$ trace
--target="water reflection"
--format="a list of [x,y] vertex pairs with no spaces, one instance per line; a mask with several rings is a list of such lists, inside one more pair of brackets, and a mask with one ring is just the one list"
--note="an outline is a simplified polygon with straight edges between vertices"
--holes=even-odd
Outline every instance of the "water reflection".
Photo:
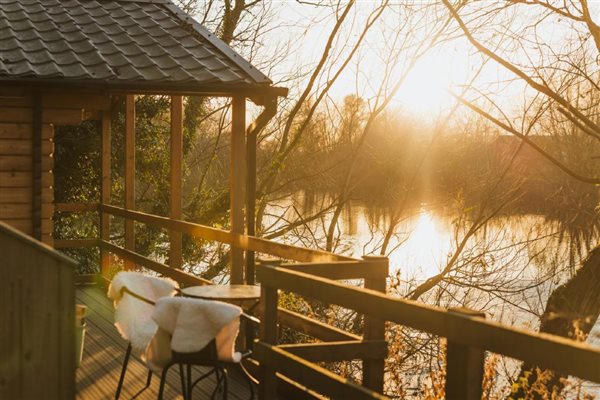
[[[554,288],[570,278],[587,252],[586,243],[597,241],[597,234],[593,234],[585,240],[569,241],[570,233],[566,233],[562,222],[531,214],[521,215],[498,216],[469,238],[454,268],[447,276],[448,280],[440,284],[435,299],[426,296],[420,299],[443,306],[460,305],[488,312],[494,319],[513,324],[524,325],[537,324],[537,318],[543,311],[547,298]],[[390,275],[398,278],[393,294],[406,296],[420,284],[444,269],[469,227],[469,218],[459,215],[449,207],[433,207],[425,205],[417,209],[407,210],[395,229],[385,253],[390,259]],[[327,229],[331,221],[331,212],[319,213],[332,200],[324,196],[309,199],[302,193],[277,202],[270,210],[271,217],[267,222],[273,232],[301,216],[307,221],[276,240],[312,247],[324,248]],[[352,204],[345,209],[336,227],[335,251],[359,257],[368,254],[379,254],[391,217],[386,210]]]
[[[398,226],[390,242],[387,254],[390,258],[390,266],[393,273],[400,270],[404,276],[420,280],[440,272],[440,267],[446,259],[451,249],[452,241],[451,227],[449,220],[434,215],[433,211],[421,208],[415,216],[405,218]],[[354,206],[354,217],[357,221],[357,228],[354,234],[346,238],[352,242],[352,255],[356,257],[371,253],[377,253],[383,240],[384,234],[384,226],[389,222],[384,220],[380,221],[374,230],[369,220],[367,210],[363,207]],[[340,230],[344,233],[344,225],[346,221],[341,221]]]

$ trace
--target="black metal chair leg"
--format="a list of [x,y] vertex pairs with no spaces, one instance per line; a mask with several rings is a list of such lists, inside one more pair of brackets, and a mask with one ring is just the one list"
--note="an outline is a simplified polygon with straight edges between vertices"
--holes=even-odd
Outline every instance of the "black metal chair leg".
[[227,400],[228,396],[228,373],[226,369],[223,369],[222,372],[224,381],[223,392],[223,400]]
[[148,374],[145,386],[136,393],[132,398],[132,400],[137,398],[140,395],[150,386],[152,378],[153,372],[152,374],[152,370],[148,369]]
[[166,381],[166,376],[169,369],[173,364],[168,364],[163,370],[161,374],[160,386],[159,387],[158,400],[162,400],[163,398],[164,388]]
[[[189,395],[189,390],[187,385],[186,378],[184,373],[183,364],[179,364],[179,370],[181,383],[182,393],[184,400],[187,400],[191,398]],[[189,374],[189,369],[188,372]]]
[[212,393],[210,398],[211,400],[215,399],[215,397],[219,390],[221,385],[221,380],[220,371],[219,367],[214,369],[215,373],[216,377],[215,376],[216,381],[216,385]]
[[120,396],[127,368],[129,359],[131,354],[132,348],[131,344],[129,342],[126,352],[118,384],[115,396],[115,400],[118,400]]
[[191,400],[193,396],[192,395],[193,391],[192,374],[192,368],[191,364],[187,364],[187,386],[188,400]]
[[143,388],[146,388],[150,386],[152,378],[152,370],[149,369],[148,374],[148,375],[145,387]]

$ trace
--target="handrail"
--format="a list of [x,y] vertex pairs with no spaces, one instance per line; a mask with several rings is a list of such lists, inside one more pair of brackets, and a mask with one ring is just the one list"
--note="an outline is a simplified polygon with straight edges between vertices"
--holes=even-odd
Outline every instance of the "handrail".
[[179,283],[191,286],[202,285],[211,285],[213,282],[185,272],[184,271],[172,268],[166,265],[150,259],[132,251],[123,248],[106,241],[101,241],[100,247],[122,258],[152,270],[175,280]]
[[123,218],[140,222],[161,228],[168,229],[190,235],[201,239],[214,241],[235,246],[243,250],[250,250],[296,261],[305,262],[348,261],[358,261],[358,259],[325,251],[308,249],[302,247],[279,243],[257,237],[239,234],[190,222],[129,210],[106,204],[100,204],[99,211]]
[[[224,230],[186,221],[130,210],[102,203],[55,203],[55,212],[93,212],[97,211],[130,220],[134,220],[149,225],[190,235],[197,238],[231,245],[242,250],[253,251],[295,261],[317,263],[349,261],[361,261],[358,259],[321,250],[308,249],[303,247],[280,243],[253,236],[239,234]],[[72,242],[59,242],[60,247],[94,247],[92,241]]]
[[257,270],[257,278],[265,289],[290,291],[304,296],[351,309],[369,316],[393,322],[435,335],[445,337],[450,341],[469,347],[485,350],[522,360],[534,365],[572,375],[595,382],[600,382],[600,348],[558,336],[541,333],[534,333],[493,322],[477,317],[468,316],[444,309],[386,295],[375,291],[344,285],[334,281],[279,267],[260,265]]

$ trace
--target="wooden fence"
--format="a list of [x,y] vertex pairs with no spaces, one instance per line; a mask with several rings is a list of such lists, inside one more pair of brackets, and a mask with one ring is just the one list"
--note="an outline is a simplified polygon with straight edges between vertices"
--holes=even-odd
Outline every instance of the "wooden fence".
[[260,341],[257,345],[255,355],[262,368],[260,399],[273,398],[277,385],[275,377],[277,372],[323,395],[342,398],[339,394],[344,393],[344,398],[363,399],[383,398],[380,394],[356,385],[315,365],[314,361],[327,361],[329,354],[346,354],[353,357],[363,347],[372,345],[365,336],[362,342],[303,345],[299,347],[277,345],[278,303],[278,290],[291,292],[330,304],[352,309],[373,319],[392,322],[435,335],[447,338],[446,400],[481,400],[482,382],[485,350],[521,360],[534,365],[595,382],[600,382],[600,349],[561,337],[546,334],[534,333],[498,324],[462,310],[447,310],[385,295],[376,291],[345,285],[332,280],[280,266],[259,265],[257,271],[257,279],[261,284],[263,313]]
[[75,395],[75,326],[74,261],[0,221],[0,252],[2,259],[0,266],[0,399],[73,399]]

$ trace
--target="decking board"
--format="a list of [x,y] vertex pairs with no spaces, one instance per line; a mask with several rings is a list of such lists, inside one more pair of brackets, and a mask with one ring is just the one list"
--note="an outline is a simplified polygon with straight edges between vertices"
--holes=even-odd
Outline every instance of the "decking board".
[[[84,304],[88,307],[86,332],[83,361],[76,374],[77,386],[77,398],[82,400],[113,399],[117,385],[127,345],[126,341],[122,339],[114,326],[114,312],[112,303],[106,296],[104,291],[94,286],[79,286],[76,292],[76,301],[80,304]],[[147,370],[140,360],[133,356],[130,359],[121,399],[131,399],[134,394],[146,384]],[[229,399],[249,399],[250,394],[246,383],[236,374],[230,374],[229,385]],[[174,367],[169,371],[164,399],[182,399],[178,367]],[[209,398],[216,383],[212,377],[198,384],[194,391],[194,397],[198,399]],[[149,388],[137,397],[137,399],[157,399],[159,383],[159,377],[155,375]],[[206,368],[196,367],[195,377],[202,371],[207,371]]]

